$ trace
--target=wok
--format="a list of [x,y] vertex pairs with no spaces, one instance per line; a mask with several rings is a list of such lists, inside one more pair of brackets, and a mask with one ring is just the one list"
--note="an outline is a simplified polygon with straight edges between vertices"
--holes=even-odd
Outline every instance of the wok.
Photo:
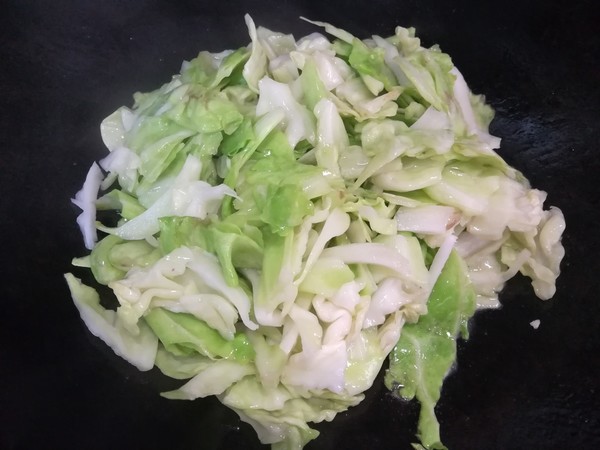
[[[491,132],[503,138],[501,155],[530,179],[532,185],[548,192],[548,203],[562,208],[568,225],[563,240],[566,250],[556,296],[545,303],[537,299],[525,278],[513,279],[501,295],[502,308],[478,312],[471,322],[470,340],[459,342],[457,367],[446,380],[437,410],[444,442],[451,449],[555,449],[600,448],[600,412],[599,253],[600,160],[597,155],[600,117],[600,41],[596,28],[600,18],[592,1],[561,2],[557,0],[451,1],[421,0],[216,2],[210,1],[4,1],[0,23],[0,91],[2,95],[0,123],[2,300],[0,335],[0,449],[262,449],[252,429],[212,398],[192,402],[163,400],[158,393],[175,386],[157,371],[139,373],[88,332],[71,301],[61,274],[70,270],[70,259],[85,252],[75,221],[77,209],[68,201],[80,187],[90,163],[105,155],[98,128],[101,119],[123,104],[131,105],[131,93],[157,88],[199,51],[235,48],[249,43],[242,16],[249,11],[256,23],[300,37],[316,30],[298,16],[331,22],[363,38],[372,34],[391,35],[396,25],[414,26],[425,45],[438,44],[451,55],[475,93],[483,93],[497,112]],[[361,405],[318,427],[322,434],[307,449],[409,449],[416,429],[418,404],[392,398],[379,378]],[[542,322],[538,330],[529,325],[536,318]]]

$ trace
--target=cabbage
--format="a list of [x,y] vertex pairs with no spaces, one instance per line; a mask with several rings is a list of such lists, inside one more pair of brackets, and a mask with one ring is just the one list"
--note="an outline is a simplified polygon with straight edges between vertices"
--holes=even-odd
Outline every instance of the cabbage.
[[143,371],[149,370],[153,367],[157,351],[158,340],[145,323],[141,322],[138,328],[138,332],[134,334],[128,331],[114,311],[105,309],[100,303],[99,294],[92,288],[85,285],[71,274],[66,274],[65,278],[72,295],[73,300],[83,320],[91,333],[103,340],[115,353]]
[[455,251],[448,260],[435,284],[428,301],[428,312],[416,323],[404,325],[400,339],[390,355],[390,366],[385,375],[386,386],[396,392],[403,398],[409,400],[416,397],[421,404],[418,434],[422,444],[426,448],[443,449],[439,434],[439,426],[433,409],[439,399],[443,379],[450,369],[456,358],[456,340],[462,333],[466,333],[466,322],[475,310],[475,294],[464,267],[464,263]]
[[[143,371],[156,366],[168,377],[186,381],[177,389],[162,394],[169,399],[191,400],[214,394],[254,428],[260,440],[276,449],[299,449],[319,435],[309,424],[327,420],[361,401],[389,357],[385,383],[396,395],[422,403],[417,434],[423,448],[443,448],[434,409],[445,377],[456,359],[456,338],[466,337],[466,325],[476,308],[498,306],[498,294],[508,280],[519,272],[531,279],[535,295],[545,300],[554,294],[564,252],[560,240],[566,224],[559,208],[544,209],[545,192],[535,189],[495,152],[501,141],[487,132],[494,113],[481,96],[471,93],[461,73],[438,47],[423,48],[413,29],[397,27],[393,36],[360,39],[327,23],[311,22],[333,37],[315,33],[296,41],[293,36],[258,27],[248,15],[249,46],[217,53],[202,52],[182,65],[181,72],[156,91],[135,94],[133,107],[121,107],[101,123],[101,135],[109,154],[91,168],[74,202],[83,212],[78,219],[90,254],[72,262],[114,293],[116,310],[103,308],[97,292],[70,274],[65,275],[74,301],[86,326],[119,355]],[[105,224],[96,221],[96,210],[112,211],[113,219]]]

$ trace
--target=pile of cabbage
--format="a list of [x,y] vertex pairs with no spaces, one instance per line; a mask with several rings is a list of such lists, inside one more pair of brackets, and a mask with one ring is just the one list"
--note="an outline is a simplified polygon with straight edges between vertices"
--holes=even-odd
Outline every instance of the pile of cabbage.
[[[316,22],[331,38],[317,32],[300,39],[259,27],[246,17],[251,43],[235,51],[203,52],[183,66],[170,82],[152,92],[135,94],[133,108],[121,107],[102,122],[101,135],[110,153],[90,170],[74,201],[83,211],[78,219],[90,255],[73,260],[75,266],[90,268],[96,282],[109,287],[118,301],[116,310],[103,307],[96,291],[70,274],[65,275],[77,308],[90,331],[141,371],[157,367],[171,378],[186,380],[179,389],[161,394],[168,398],[189,400],[214,395],[254,428],[260,440],[276,449],[299,449],[319,434],[308,423],[332,420],[336,414],[359,403],[389,356],[385,384],[405,399],[416,397],[421,403],[418,436],[424,448],[443,448],[434,411],[443,380],[456,358],[456,338],[466,335],[466,322],[478,307],[495,307],[505,282],[519,272],[530,278],[537,297],[551,298],[564,252],[560,242],[565,223],[559,208],[542,209],[546,194],[533,188],[495,152],[501,141],[487,132],[494,113],[481,96],[473,95],[449,56],[435,47],[423,48],[413,29],[397,27],[393,36],[361,40],[328,24]],[[112,223],[96,222],[96,211],[115,211]]]

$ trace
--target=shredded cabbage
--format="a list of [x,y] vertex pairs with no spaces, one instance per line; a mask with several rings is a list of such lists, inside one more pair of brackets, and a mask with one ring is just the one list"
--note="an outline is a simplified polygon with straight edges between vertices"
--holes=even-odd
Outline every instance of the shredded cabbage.
[[[559,208],[544,209],[545,192],[531,188],[527,180],[496,153],[501,141],[487,132],[494,113],[481,96],[474,96],[449,56],[435,47],[423,48],[413,29],[397,27],[393,36],[362,40],[327,23],[311,22],[329,34],[314,33],[299,39],[258,26],[246,15],[250,45],[216,54],[201,52],[166,84],[152,92],[135,94],[133,108],[121,107],[102,122],[100,134],[110,153],[90,170],[73,202],[83,210],[78,219],[90,256],[73,260],[75,266],[90,269],[97,282],[109,286],[119,303],[116,311],[104,309],[95,290],[68,273],[66,279],[81,317],[91,331],[141,371],[157,366],[166,376],[188,381],[164,397],[190,400],[214,394],[255,429],[260,440],[276,449],[298,449],[319,435],[308,423],[326,420],[360,402],[389,356],[386,385],[404,399],[417,398],[422,404],[417,437],[426,449],[444,448],[434,410],[444,378],[456,359],[456,338],[466,335],[466,325],[476,308],[498,306],[498,292],[518,272],[530,278],[536,295],[542,299],[553,297],[564,251],[560,240],[566,224]],[[96,224],[96,209],[113,210],[118,223]]]

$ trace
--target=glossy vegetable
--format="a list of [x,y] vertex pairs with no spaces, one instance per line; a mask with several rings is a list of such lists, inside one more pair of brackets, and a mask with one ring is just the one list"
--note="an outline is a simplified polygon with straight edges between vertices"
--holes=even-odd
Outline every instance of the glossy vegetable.
[[[525,178],[494,153],[501,141],[487,132],[493,113],[480,96],[474,96],[448,56],[435,47],[424,49],[412,30],[398,27],[392,37],[361,40],[328,24],[319,23],[335,40],[316,33],[300,39],[258,27],[246,16],[251,42],[250,46],[217,54],[203,52],[182,66],[181,73],[153,93],[136,94],[133,108],[122,107],[102,122],[102,139],[111,153],[99,163],[107,177],[94,164],[76,201],[84,211],[79,219],[91,256],[76,263],[89,266],[97,281],[110,287],[119,303],[116,312],[103,309],[94,290],[66,275],[75,302],[87,326],[121,356],[145,371],[156,365],[168,376],[189,381],[165,397],[189,400],[214,394],[254,427],[261,441],[279,449],[300,448],[319,434],[307,424],[327,420],[361,401],[389,354],[391,358],[385,384],[407,398],[417,397],[422,404],[418,435],[425,448],[442,448],[434,410],[444,378],[456,357],[456,340],[477,306],[495,306],[504,283],[519,271],[531,278],[538,297],[551,298],[564,252],[559,241],[565,225],[560,209],[543,210],[545,193],[531,188]],[[120,216],[117,226],[94,225],[96,208],[112,209]],[[96,243],[96,228],[107,235]],[[95,201],[100,184],[106,193]]]

